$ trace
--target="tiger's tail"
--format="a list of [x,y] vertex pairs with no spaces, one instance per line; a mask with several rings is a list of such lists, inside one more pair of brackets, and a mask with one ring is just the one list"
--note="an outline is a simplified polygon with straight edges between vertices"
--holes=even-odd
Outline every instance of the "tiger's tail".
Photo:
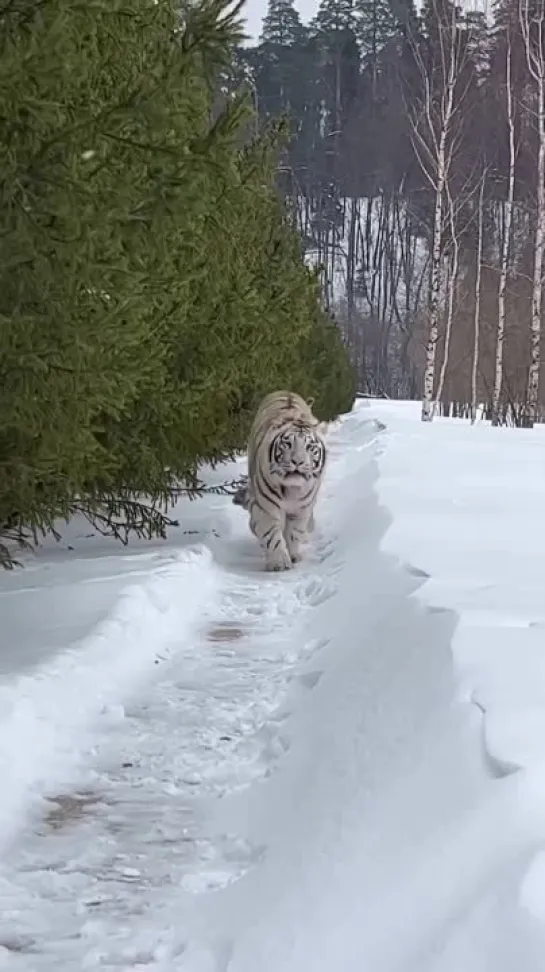
[[233,496],[232,500],[233,504],[241,507],[245,510],[248,510],[250,501],[249,494],[248,485],[244,484],[237,489]]

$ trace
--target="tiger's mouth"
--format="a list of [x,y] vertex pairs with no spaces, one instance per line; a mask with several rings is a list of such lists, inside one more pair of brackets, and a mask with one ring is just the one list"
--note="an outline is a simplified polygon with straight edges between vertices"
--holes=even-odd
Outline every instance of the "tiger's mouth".
[[306,480],[310,478],[310,474],[308,471],[294,470],[285,470],[284,473],[285,478],[290,479],[299,479]]

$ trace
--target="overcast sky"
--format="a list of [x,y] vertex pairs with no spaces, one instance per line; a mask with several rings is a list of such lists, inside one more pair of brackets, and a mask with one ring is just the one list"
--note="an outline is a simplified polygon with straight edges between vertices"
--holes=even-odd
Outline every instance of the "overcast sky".
[[[261,31],[262,20],[267,8],[267,0],[246,0],[245,9],[247,20],[247,31],[255,42]],[[296,0],[295,5],[301,16],[303,22],[308,22],[314,15],[317,9],[319,0]]]

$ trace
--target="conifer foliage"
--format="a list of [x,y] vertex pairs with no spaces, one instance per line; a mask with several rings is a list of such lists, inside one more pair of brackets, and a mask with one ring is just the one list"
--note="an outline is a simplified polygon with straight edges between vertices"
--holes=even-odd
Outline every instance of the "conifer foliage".
[[[182,17],[174,0],[48,0],[39,4],[10,0],[0,8],[0,531],[3,563],[12,564],[7,539],[35,538],[78,511],[124,538],[132,529],[145,536],[163,532],[167,519],[162,506],[177,486],[194,482],[199,461],[225,458],[243,445],[252,411],[260,394],[286,383],[317,397],[325,417],[350,406],[353,395],[352,377],[339,339],[324,326],[315,276],[303,265],[298,238],[288,225],[274,186],[278,130],[244,145],[250,110],[243,94],[228,99],[218,112],[215,80],[228,64],[241,37],[238,9],[224,0],[199,0]],[[323,355],[343,381],[324,385]]]

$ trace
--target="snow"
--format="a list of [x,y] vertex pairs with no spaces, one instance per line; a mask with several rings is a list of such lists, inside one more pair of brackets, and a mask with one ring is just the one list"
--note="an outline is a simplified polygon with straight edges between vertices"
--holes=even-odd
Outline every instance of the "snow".
[[[0,804],[0,967],[20,972],[152,970],[159,972],[505,972],[542,970],[545,941],[545,613],[542,591],[545,562],[543,430],[506,430],[442,419],[423,425],[415,403],[358,402],[358,407],[329,431],[330,463],[317,515],[318,529],[302,564],[286,575],[268,575],[243,511],[223,496],[178,506],[180,524],[165,541],[118,548],[75,521],[61,544],[46,543],[22,570],[0,576],[0,765],[4,781]],[[237,465],[207,473],[215,482],[236,477],[243,469]]]
[[[545,844],[545,831],[540,821],[545,770],[545,608],[542,591],[545,562],[545,519],[542,512],[545,489],[545,428],[538,426],[533,430],[493,429],[483,421],[472,428],[460,420],[442,420],[425,429],[418,421],[415,404],[376,403],[375,411],[388,428],[385,446],[379,460],[380,474],[378,494],[394,518],[382,547],[414,567],[426,580],[415,596],[430,608],[450,608],[458,618],[451,645],[461,695],[483,712],[483,747],[493,773],[520,781],[529,807],[536,825],[528,828],[527,843]],[[520,906],[545,924],[545,857],[541,849],[526,867],[520,864]],[[534,968],[527,956],[525,968]],[[499,968],[512,966],[504,959]]]
[[462,421],[436,421],[426,434],[414,418],[414,408],[378,405],[383,420],[389,427],[390,442],[380,458],[379,498],[390,509],[394,519],[383,546],[429,577],[417,593],[423,603],[455,609],[459,621],[451,644],[457,671],[467,697],[483,709],[488,753],[501,770],[528,768],[545,760],[545,735],[542,730],[545,715],[545,603],[542,596],[542,580],[545,563],[545,518],[542,513],[545,490],[545,430],[538,426],[534,430],[492,429],[483,423],[471,428]]
[[525,876],[521,887],[520,898],[521,905],[526,909],[541,922],[545,922],[545,851],[540,851],[534,858]]
[[[122,700],[147,682],[155,664],[169,655],[184,630],[190,635],[201,608],[214,591],[215,576],[210,552],[204,548],[199,551],[176,554],[151,570],[144,581],[124,587],[108,616],[97,624],[92,632],[32,672],[9,678],[0,688],[0,775],[4,783],[3,797],[0,801],[0,846],[9,840],[24,811],[36,802],[31,798],[50,786],[60,787],[69,780],[90,746],[97,723],[123,718]],[[34,590],[34,625],[45,611],[46,623],[50,611],[58,626],[64,598],[71,591],[69,586],[62,589],[60,602],[48,604],[39,588]],[[11,639],[3,628],[4,661],[17,650],[15,638]],[[178,593],[183,585],[187,599],[182,602]],[[22,598],[14,598],[18,607]]]

